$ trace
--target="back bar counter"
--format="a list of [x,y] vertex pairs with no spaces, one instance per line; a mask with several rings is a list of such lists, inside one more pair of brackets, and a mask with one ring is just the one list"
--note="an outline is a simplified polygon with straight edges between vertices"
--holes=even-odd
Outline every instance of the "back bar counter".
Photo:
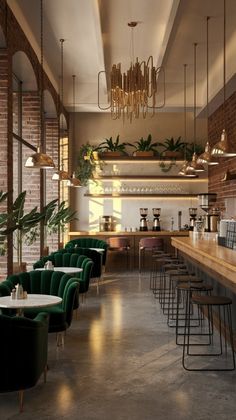
[[[131,264],[131,268],[138,268],[138,258],[139,242],[141,238],[146,237],[158,237],[163,238],[164,242],[164,247],[167,252],[173,252],[173,248],[171,244],[171,237],[181,237],[190,235],[188,231],[134,231],[136,232],[121,231],[115,232],[117,231],[101,232],[76,231],[74,232],[69,232],[69,240],[75,239],[81,237],[95,237],[107,241],[111,237],[115,237],[120,236],[129,238],[130,242],[130,250],[132,263]],[[108,255],[108,260],[106,265],[106,269],[110,271],[114,270],[118,268],[122,269],[126,269],[126,264],[119,264],[121,257],[117,258],[117,256]]]
[[231,298],[233,302],[232,309],[233,330],[236,331],[236,250],[229,249],[218,245],[216,240],[211,238],[207,240],[207,233],[206,235],[206,239],[200,239],[191,232],[189,237],[180,238],[176,237],[172,237],[171,240],[172,246],[176,248],[177,252],[183,256],[187,263],[191,264],[197,276],[198,276],[211,283],[214,287],[213,294],[225,295]]

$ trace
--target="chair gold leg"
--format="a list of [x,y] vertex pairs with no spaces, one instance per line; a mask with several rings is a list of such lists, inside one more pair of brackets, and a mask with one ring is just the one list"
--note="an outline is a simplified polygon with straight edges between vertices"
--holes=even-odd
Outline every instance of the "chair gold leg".
[[64,347],[64,334],[63,332],[59,332],[58,334],[57,332],[56,339],[57,347]]
[[19,390],[18,394],[19,398],[19,411],[22,412],[23,412],[23,404],[24,390]]

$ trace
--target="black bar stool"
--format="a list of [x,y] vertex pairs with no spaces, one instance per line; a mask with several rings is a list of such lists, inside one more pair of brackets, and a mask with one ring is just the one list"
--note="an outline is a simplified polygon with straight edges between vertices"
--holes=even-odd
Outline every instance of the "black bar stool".
[[[223,296],[214,296],[198,295],[194,293],[189,300],[187,307],[187,313],[184,334],[184,339],[182,361],[183,368],[189,371],[230,371],[235,369],[235,360],[231,310],[232,301],[230,298]],[[219,341],[220,349],[216,351],[215,348],[216,347],[212,340],[210,340],[210,344],[212,347],[214,352],[207,352],[191,353],[190,334],[191,327],[190,322],[190,304],[196,304],[204,314],[207,313],[208,321],[208,329],[209,337],[214,334],[213,319],[213,308],[216,307],[218,314],[219,336]],[[224,366],[203,367],[205,366],[197,367],[193,367],[188,363],[194,358],[199,361],[211,357],[217,357],[215,356],[221,357],[225,356],[226,360]],[[228,336],[231,349],[232,357],[230,365],[228,365],[227,352],[227,336]],[[225,351],[223,352],[222,332],[225,337]],[[226,313],[228,322],[226,325]],[[199,346],[203,345],[199,342]]]

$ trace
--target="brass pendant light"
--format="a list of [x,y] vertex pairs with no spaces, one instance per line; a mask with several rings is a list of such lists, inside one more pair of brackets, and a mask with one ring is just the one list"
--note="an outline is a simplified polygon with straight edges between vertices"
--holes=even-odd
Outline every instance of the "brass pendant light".
[[[52,175],[52,180],[62,182],[67,182],[70,178],[69,173],[63,170],[63,165],[60,169],[59,160],[59,156],[58,158],[58,170],[54,172],[53,177]],[[63,105],[63,91],[64,85],[63,87],[64,75],[64,68],[63,51],[63,47],[64,39],[60,39],[61,47],[61,81],[60,85],[61,90],[60,95],[60,100],[61,108],[64,106]],[[62,124],[60,124],[60,134],[62,130]],[[62,108],[61,110],[61,114],[62,112]],[[60,120],[61,122],[61,117]]]
[[220,141],[216,143],[213,147],[211,152],[212,156],[219,157],[235,157],[236,155],[236,151],[232,149],[232,147],[227,137],[226,126],[226,108],[225,104],[226,100],[226,0],[224,0],[223,24],[223,34],[224,32],[223,39],[223,118],[224,128],[222,131],[221,137]]
[[[72,119],[73,117],[72,124],[72,139],[74,142],[75,128],[75,80],[76,76],[74,75],[72,75],[73,91],[73,114]],[[70,187],[80,187],[82,186],[80,181],[76,176],[74,171],[67,182],[67,186]]]
[[[187,132],[187,124],[186,113],[187,115],[186,106],[186,74],[187,64],[184,64],[184,140],[186,144]],[[183,167],[182,167],[178,173],[179,175],[187,177],[196,177],[195,171],[191,168],[188,168],[189,164],[188,161],[185,160]],[[185,147],[185,156],[186,154],[186,145]]]
[[[196,142],[196,55],[197,43],[194,43],[194,148],[195,149]],[[192,169],[196,172],[202,172],[205,170],[202,164],[198,164],[197,161],[197,155],[195,151],[195,150],[194,151],[193,156],[192,155],[192,160],[187,168],[191,170]]]
[[48,154],[41,152],[41,147],[44,147],[45,133],[44,128],[44,106],[43,87],[44,81],[43,66],[43,0],[40,0],[40,33],[41,49],[41,53],[40,84],[40,88],[39,92],[40,96],[40,145],[38,144],[37,148],[37,152],[33,154],[28,157],[25,163],[25,168],[40,169],[47,169],[56,168],[52,158]]
[[[208,16],[207,15],[206,22],[206,38],[207,40],[206,45],[207,43],[206,52],[206,82],[207,102],[206,106],[207,132],[207,137],[208,135],[208,128],[209,108],[209,21],[210,17]],[[200,164],[205,164],[211,166],[213,166],[219,164],[211,154],[211,149],[210,144],[207,140],[204,152],[198,157],[197,162]]]

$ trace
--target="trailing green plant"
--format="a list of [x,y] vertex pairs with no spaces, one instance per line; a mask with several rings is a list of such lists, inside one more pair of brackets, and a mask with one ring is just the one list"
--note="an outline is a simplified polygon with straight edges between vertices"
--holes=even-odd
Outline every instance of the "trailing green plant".
[[107,138],[101,143],[99,145],[97,149],[102,151],[106,151],[117,152],[125,153],[125,151],[127,143],[120,143],[120,139],[118,134],[115,141],[114,142],[112,138],[113,137]]
[[160,145],[160,143],[158,142],[152,142],[152,136],[150,133],[147,138],[148,139],[143,139],[145,138],[141,137],[140,140],[136,141],[132,144],[131,143],[127,143],[127,145],[128,145],[135,148],[136,151],[151,151],[156,152],[156,147]]
[[82,186],[86,186],[88,184],[89,180],[94,180],[94,173],[97,167],[98,166],[101,170],[102,166],[102,163],[95,154],[96,153],[93,153],[98,151],[98,147],[93,146],[88,143],[86,143],[81,146],[79,150],[78,160],[78,164],[76,169],[75,172],[76,177],[80,180]]
[[176,139],[174,139],[174,137],[169,138],[165,139],[165,141],[161,144],[164,148],[163,152],[164,151],[178,151],[182,152],[184,150],[186,143],[182,141],[181,140],[181,136],[180,136]]

